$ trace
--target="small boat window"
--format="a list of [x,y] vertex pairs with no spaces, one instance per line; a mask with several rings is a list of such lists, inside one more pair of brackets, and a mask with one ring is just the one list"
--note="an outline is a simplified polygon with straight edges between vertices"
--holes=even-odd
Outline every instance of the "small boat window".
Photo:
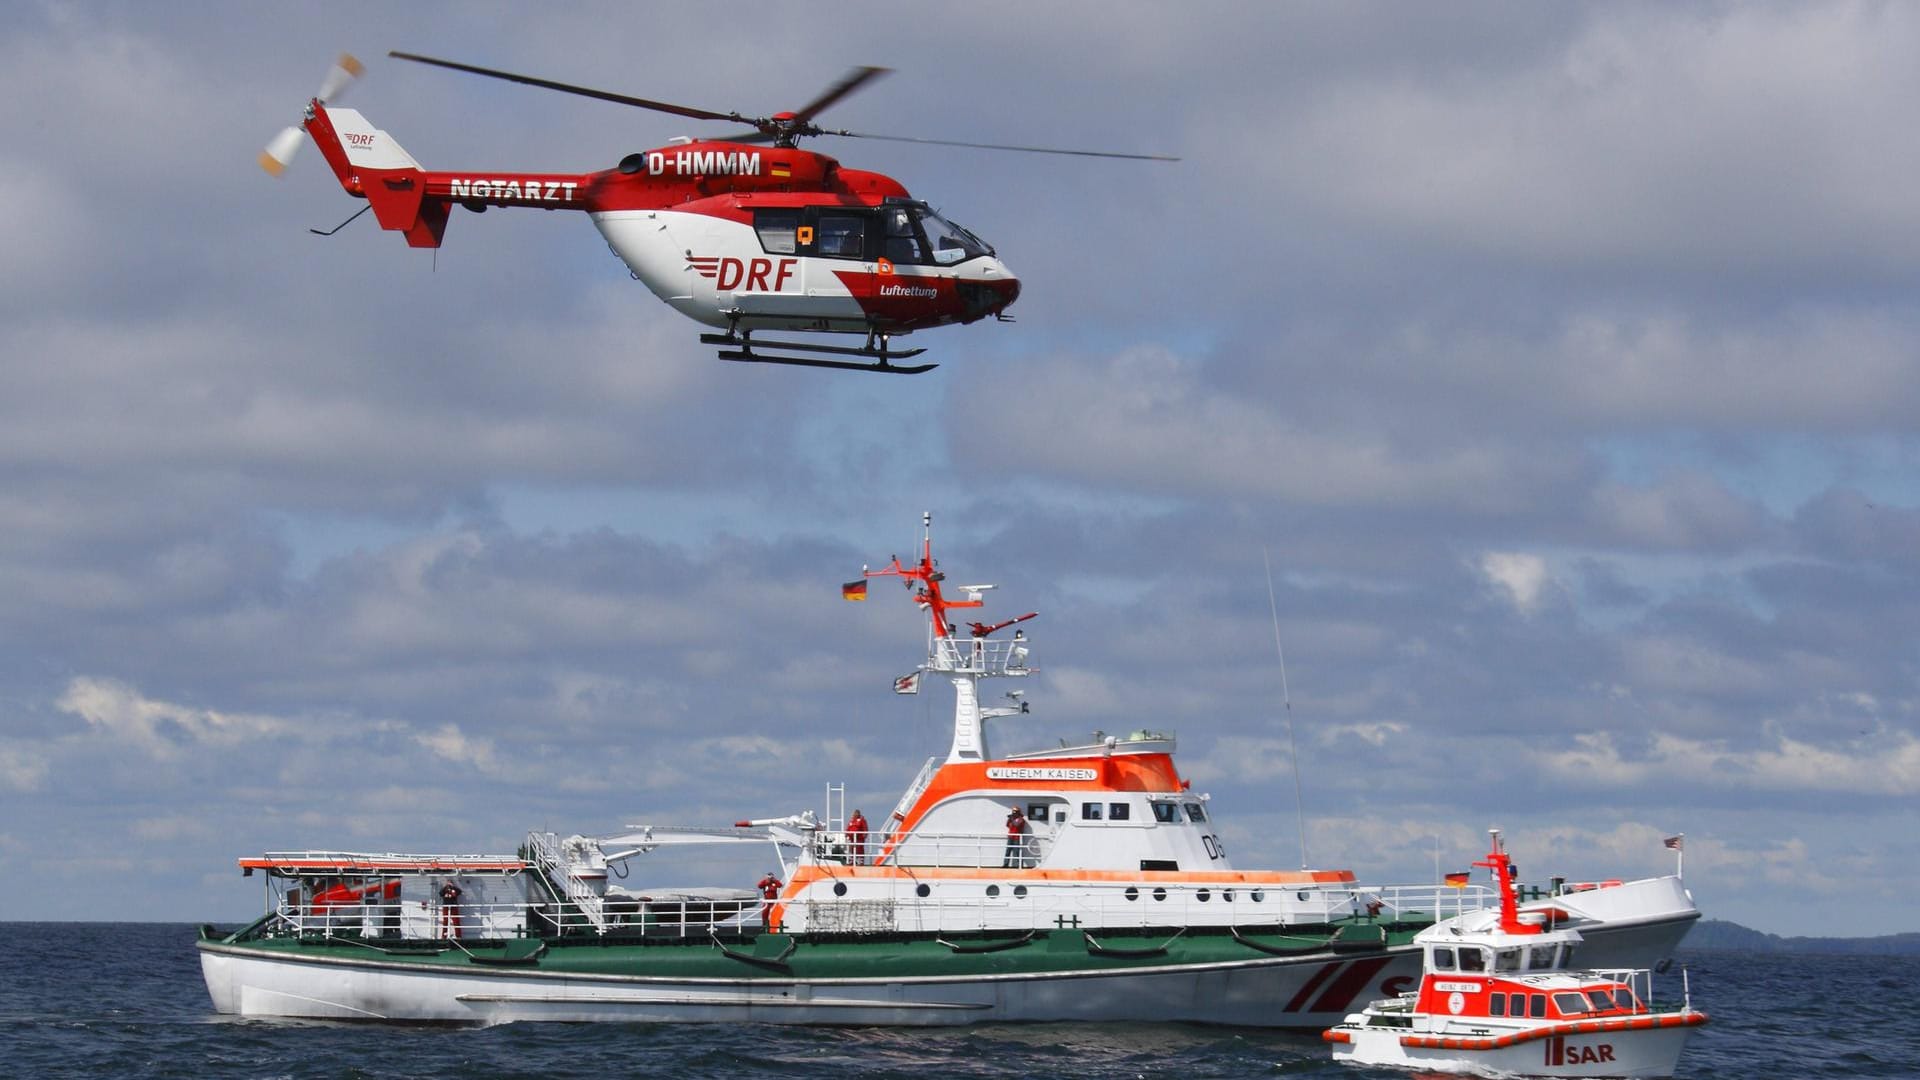
[[1553,995],[1554,1007],[1561,1016],[1566,1017],[1582,1015],[1590,1011],[1590,1005],[1585,995],[1578,992],[1560,992]]
[[1594,1012],[1608,1012],[1620,1007],[1616,1003],[1612,993],[1607,987],[1595,987],[1587,989],[1587,996]]
[[1166,802],[1153,802],[1151,805],[1155,820],[1161,823],[1175,823],[1178,819],[1178,808],[1177,804]]
[[1095,802],[1082,803],[1081,814],[1081,820],[1096,821],[1102,820],[1102,804]]
[[1167,896],[1167,890],[1163,887],[1156,887],[1153,891],[1153,898],[1157,901],[1164,901]]
[[1223,889],[1221,894],[1223,902],[1232,903],[1235,898],[1234,890],[1230,889]]
[[1137,887],[1133,886],[1128,886],[1123,893],[1124,897],[1129,901],[1136,901],[1139,896],[1139,891]]
[[[1546,1018],[1546,994],[1531,994],[1528,999],[1529,1015],[1533,1018]],[[1515,1015],[1519,1015],[1516,1009]]]
[[1123,802],[1114,802],[1109,804],[1108,819],[1114,821],[1125,821],[1130,819],[1130,804]]
[[1199,803],[1186,803],[1184,805],[1190,821],[1197,823],[1204,823],[1207,819],[1204,809]]
[[1250,892],[1250,899],[1255,903],[1259,903],[1264,901],[1264,891],[1259,889],[1255,889]]
[[1204,903],[1208,902],[1211,897],[1211,893],[1209,889],[1205,888],[1199,888],[1196,893],[1196,898],[1199,902]]
[[920,897],[924,898],[930,895],[930,886],[925,883],[921,883],[916,886],[916,895]]
[[1476,972],[1486,970],[1484,952],[1479,948],[1463,947],[1459,951],[1458,957],[1460,970]]
[[1506,992],[1495,992],[1491,994],[1489,1006],[1489,1015],[1495,1017],[1502,1017],[1506,1016],[1507,996]]
[[1453,949],[1449,947],[1437,947],[1432,950],[1431,966],[1436,970],[1452,971],[1455,967],[1455,954]]
[[1024,898],[1027,894],[1027,887],[1024,885],[1015,885],[1013,893],[1016,898]]
[[1497,951],[1495,958],[1495,970],[1499,972],[1512,972],[1520,970],[1522,950],[1518,948],[1505,948]]

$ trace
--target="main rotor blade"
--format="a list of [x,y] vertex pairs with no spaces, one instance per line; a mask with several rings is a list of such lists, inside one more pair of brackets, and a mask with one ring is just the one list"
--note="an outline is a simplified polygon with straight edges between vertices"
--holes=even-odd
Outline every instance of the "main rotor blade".
[[390,57],[587,97],[698,119],[724,120],[756,125],[760,122],[735,112],[724,113],[656,101],[468,64],[399,51],[389,51]]
[[822,134],[856,138],[1007,151],[1090,157],[1177,162],[1183,159],[1175,156],[1051,148],[958,141],[927,138],[852,132],[843,130],[824,130]]
[[890,73],[891,69],[871,66],[860,66],[852,69],[840,80],[831,86],[814,100],[793,114],[795,120],[803,124],[809,121],[816,115],[873,79]]

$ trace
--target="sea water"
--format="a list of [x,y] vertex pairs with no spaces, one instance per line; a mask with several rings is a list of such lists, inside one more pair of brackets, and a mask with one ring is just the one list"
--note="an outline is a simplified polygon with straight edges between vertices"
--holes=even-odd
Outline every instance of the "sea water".
[[[0,923],[0,1077],[228,1077],[348,1080],[399,1078],[713,1077],[734,1080],[762,1077],[892,1077],[933,1080],[961,1077],[1325,1077],[1346,1080],[1404,1080],[1406,1073],[1335,1065],[1316,1034],[1185,1024],[1033,1024],[944,1029],[796,1028],[760,1025],[508,1024],[488,1028],[234,1019],[214,1014],[200,976],[193,927],[173,924]],[[1920,1077],[1920,958],[1785,955],[1684,950],[1660,989],[1677,991],[1680,964],[1689,970],[1694,1004],[1713,1016],[1688,1044],[1677,1075],[1691,1078]]]

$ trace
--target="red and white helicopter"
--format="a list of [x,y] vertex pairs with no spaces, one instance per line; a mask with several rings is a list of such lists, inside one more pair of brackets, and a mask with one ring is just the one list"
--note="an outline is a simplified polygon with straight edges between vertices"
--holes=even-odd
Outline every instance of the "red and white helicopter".
[[[396,142],[354,110],[327,105],[362,68],[351,56],[342,56],[305,110],[303,123],[278,135],[260,156],[263,167],[278,176],[309,133],[348,194],[366,199],[381,228],[402,232],[413,247],[438,247],[455,204],[478,213],[495,206],[584,210],[634,276],[674,309],[721,332],[700,335],[723,359],[912,374],[937,366],[894,364],[926,350],[891,348],[891,338],[923,329],[1005,315],[1021,287],[990,245],[911,196],[900,182],[878,173],[843,167],[834,157],[797,148],[800,138],[827,135],[1094,157],[1177,160],[1162,156],[960,142],[823,129],[813,121],[819,113],[888,70],[858,67],[802,108],[761,117],[676,105],[403,52],[392,57],[692,118],[748,125],[754,130],[714,140],[677,139],[659,148],[627,155],[612,169],[587,173],[425,170]],[[752,339],[759,330],[866,335],[859,347]]]

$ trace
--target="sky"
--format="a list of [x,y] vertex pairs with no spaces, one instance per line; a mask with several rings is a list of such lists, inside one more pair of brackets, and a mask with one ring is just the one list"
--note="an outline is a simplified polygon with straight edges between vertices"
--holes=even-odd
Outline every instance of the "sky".
[[[273,4],[13,3],[0,16],[0,436],[0,871],[0,919],[246,920],[261,900],[232,860],[266,850],[511,851],[529,828],[605,834],[633,822],[717,824],[820,807],[829,783],[874,817],[948,741],[951,691],[889,692],[923,656],[923,623],[897,589],[846,605],[837,585],[914,547],[927,510],[948,572],[999,585],[988,613],[1034,611],[1029,716],[992,722],[997,747],[1017,751],[1095,730],[1171,730],[1239,868],[1347,867],[1368,881],[1420,881],[1467,864],[1500,826],[1526,877],[1628,878],[1672,871],[1662,837],[1685,833],[1685,877],[1704,913],[1784,935],[1903,932],[1920,880],[1920,140],[1920,8],[1899,4],[1206,4],[731,5]],[[439,252],[414,250],[365,219],[320,239],[357,208],[310,148],[276,181],[253,162],[344,50],[367,62],[345,99],[429,167],[590,172],[680,135],[722,135],[689,121],[387,59],[397,48],[725,112],[793,109],[856,64],[895,69],[821,118],[858,132],[1178,155],[1179,163],[1093,160],[839,139],[810,147],[890,176],[990,242],[1024,285],[1014,320],[916,334],[939,369],[907,378],[724,364],[617,263],[583,214],[456,212]]]

